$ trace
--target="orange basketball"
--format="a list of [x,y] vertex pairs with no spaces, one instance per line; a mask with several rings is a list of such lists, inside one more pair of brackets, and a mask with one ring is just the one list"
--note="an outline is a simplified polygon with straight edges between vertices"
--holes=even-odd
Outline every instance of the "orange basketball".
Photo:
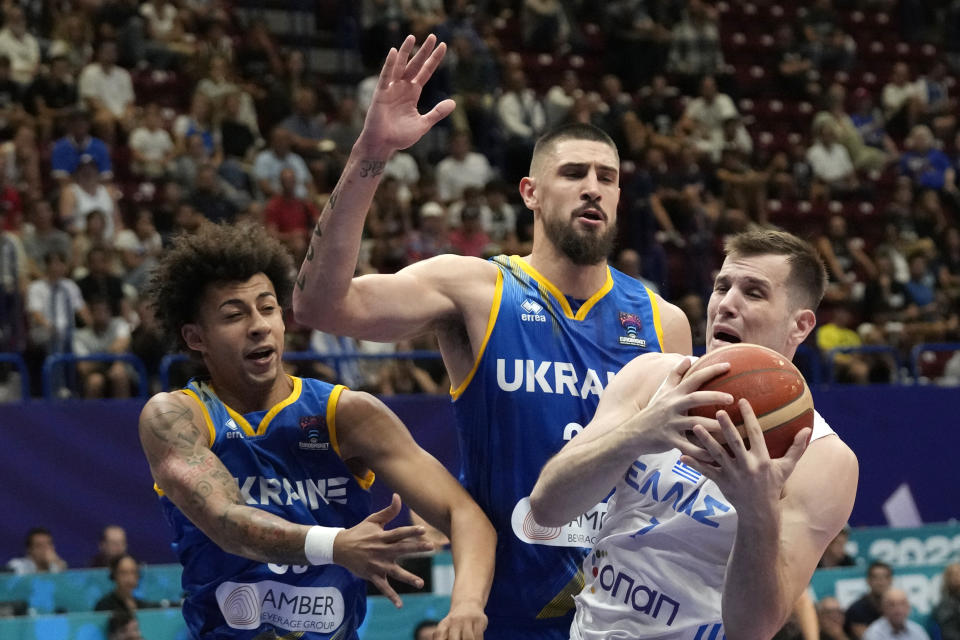
[[737,403],[741,397],[749,401],[763,430],[766,445],[772,458],[782,457],[789,448],[797,432],[813,425],[814,411],[811,393],[801,373],[788,359],[775,351],[758,345],[744,343],[725,346],[710,352],[697,360],[686,373],[685,377],[709,365],[728,362],[732,365],[726,373],[710,380],[701,386],[701,390],[722,391],[734,396],[734,404],[727,406],[709,405],[692,408],[688,414],[714,418],[720,408],[727,411],[748,447],[742,417]]

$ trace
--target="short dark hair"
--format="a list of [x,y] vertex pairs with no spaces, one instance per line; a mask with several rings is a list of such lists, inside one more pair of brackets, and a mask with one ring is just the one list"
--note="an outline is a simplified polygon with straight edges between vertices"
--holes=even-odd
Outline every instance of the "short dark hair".
[[881,561],[872,561],[868,566],[866,574],[868,576],[876,569],[882,569],[886,570],[889,575],[893,576],[893,567],[889,564],[885,562]]
[[134,561],[139,570],[139,564],[131,554],[127,553],[123,553],[110,559],[108,564],[109,576],[110,580],[116,582],[116,573],[120,564],[123,560],[128,558]]
[[186,346],[180,333],[182,326],[196,321],[202,299],[209,286],[224,283],[244,282],[259,273],[264,273],[274,286],[281,308],[288,308],[293,286],[294,269],[291,257],[286,247],[267,233],[262,226],[251,224],[234,225],[209,223],[202,225],[196,233],[178,235],[152,272],[147,291],[161,325],[170,338],[175,340],[185,350]]
[[772,229],[753,229],[732,236],[725,244],[725,256],[749,257],[769,254],[786,256],[787,262],[790,266],[789,283],[798,294],[798,301],[802,307],[816,310],[822,300],[826,288],[827,278],[825,266],[816,249],[808,242],[788,232]]
[[25,548],[29,548],[31,545],[34,537],[40,535],[44,535],[52,537],[50,530],[44,527],[37,526],[30,529],[28,531],[25,538]]
[[557,127],[543,134],[536,142],[532,155],[530,167],[530,175],[534,175],[539,164],[540,158],[558,142],[569,139],[593,141],[609,145],[619,159],[619,155],[615,142],[605,131],[593,125],[584,123],[569,123]]

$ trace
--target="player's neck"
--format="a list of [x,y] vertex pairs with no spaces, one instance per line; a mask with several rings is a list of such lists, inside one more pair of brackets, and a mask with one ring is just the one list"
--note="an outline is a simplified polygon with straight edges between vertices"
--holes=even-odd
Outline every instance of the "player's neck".
[[247,384],[233,380],[226,382],[222,379],[214,379],[212,382],[218,398],[225,404],[238,413],[242,415],[249,413],[268,410],[289,396],[293,388],[293,383],[290,377],[281,372],[277,379],[269,387]]
[[564,254],[552,245],[546,243],[535,247],[532,253],[525,257],[526,261],[565,295],[580,299],[587,299],[594,295],[606,282],[608,267],[605,260],[597,264],[589,265],[579,265],[574,263]]

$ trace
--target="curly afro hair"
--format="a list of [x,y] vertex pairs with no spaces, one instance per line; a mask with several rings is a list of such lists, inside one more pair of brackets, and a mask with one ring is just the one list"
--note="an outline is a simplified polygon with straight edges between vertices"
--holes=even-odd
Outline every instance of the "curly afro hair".
[[294,282],[294,265],[288,250],[276,239],[268,235],[261,225],[204,224],[195,234],[181,234],[174,239],[172,247],[165,252],[152,272],[146,292],[154,307],[158,320],[170,339],[175,340],[181,349],[187,350],[181,334],[182,326],[196,321],[201,301],[208,286],[221,283],[244,282],[259,273],[264,273],[274,286],[281,308],[288,308]]

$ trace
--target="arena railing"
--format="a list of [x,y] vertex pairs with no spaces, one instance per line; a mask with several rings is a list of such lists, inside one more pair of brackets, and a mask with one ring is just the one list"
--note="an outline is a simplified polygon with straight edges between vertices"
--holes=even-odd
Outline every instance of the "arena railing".
[[[139,357],[131,353],[96,353],[82,356],[74,354],[54,354],[46,357],[43,364],[42,385],[43,398],[47,400],[56,399],[59,389],[56,384],[55,374],[58,372],[58,368],[84,361],[113,363],[120,360],[132,366],[137,374],[137,392],[136,397],[147,398],[150,390],[149,376],[145,365]],[[68,383],[67,388],[74,385]]]
[[[308,350],[285,352],[283,356],[284,361],[293,362],[315,361],[316,362],[330,363],[339,378],[341,374],[341,364],[347,361],[376,360],[438,359],[442,356],[438,351],[429,351],[423,350],[388,353],[361,353],[339,354],[326,354]],[[168,391],[171,389],[170,378],[172,368],[178,365],[189,361],[189,357],[184,354],[169,354],[161,359],[158,372],[160,390]]]
[[9,352],[0,353],[0,363],[4,362],[12,364],[17,369],[20,376],[20,383],[22,399],[25,402],[30,400],[30,379],[28,369],[22,356],[18,353]]
[[896,348],[888,345],[863,345],[854,347],[839,347],[829,350],[826,355],[827,377],[826,383],[836,383],[836,359],[838,355],[848,354],[869,355],[888,355],[891,359],[892,369],[890,382],[895,385],[903,382],[901,369],[903,365],[900,355]]

